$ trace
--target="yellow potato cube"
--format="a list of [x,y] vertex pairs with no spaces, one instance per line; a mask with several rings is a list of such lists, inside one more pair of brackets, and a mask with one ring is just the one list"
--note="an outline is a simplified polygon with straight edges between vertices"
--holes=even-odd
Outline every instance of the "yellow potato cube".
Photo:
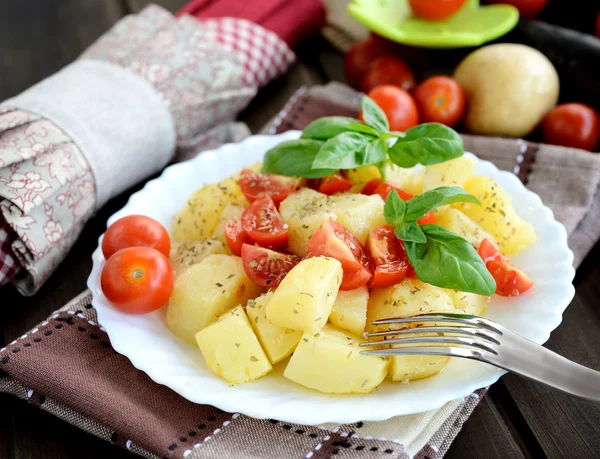
[[266,316],[269,321],[278,326],[311,333],[316,333],[324,326],[331,312],[343,275],[341,263],[333,258],[319,257],[304,259],[289,272],[274,292],[266,307]]
[[249,300],[247,304],[246,311],[251,324],[268,357],[272,365],[282,360],[291,355],[301,338],[302,332],[278,326],[273,324],[266,319],[266,306],[273,295],[272,291],[262,295],[255,300]]
[[251,327],[243,307],[239,306],[222,315],[217,322],[213,323],[195,334],[196,341],[203,355],[208,367],[216,374],[229,383],[234,385],[258,379],[273,369]]
[[409,168],[402,168],[392,163],[386,167],[386,181],[395,184],[403,190],[414,195],[421,194],[424,190],[424,168],[420,165]]
[[374,179],[380,179],[381,175],[379,170],[376,166],[371,165],[367,166],[364,166],[357,168],[346,170],[346,174],[348,179],[353,185],[349,192],[360,193],[367,183]]
[[445,186],[454,186],[462,188],[466,179],[473,175],[476,169],[476,159],[466,156],[462,156],[455,159],[441,163],[424,167],[423,191],[428,191],[435,188]]
[[226,204],[221,213],[216,226],[212,234],[212,237],[222,242],[227,251],[227,253],[231,253],[227,245],[224,232],[226,224],[231,220],[240,219],[245,208],[245,207],[238,204],[226,203]]
[[485,296],[479,295],[472,293],[448,290],[452,298],[455,307],[463,313],[478,316],[483,316],[487,308],[490,298]]
[[176,336],[186,342],[193,344],[195,334],[211,323],[217,320],[220,315],[239,304],[245,304],[249,299],[253,299],[262,293],[262,288],[251,281],[246,274],[243,268],[241,258],[222,254],[213,254],[205,258],[200,262],[189,267],[176,276],[174,288],[169,300],[166,317],[166,325]]
[[486,238],[495,245],[497,244],[495,238],[485,231],[476,223],[459,210],[445,205],[444,208],[438,209],[436,213],[436,223],[441,226],[457,234],[467,240],[476,248],[478,248],[482,240]]
[[216,254],[226,254],[226,248],[222,242],[214,239],[203,239],[205,240],[193,241],[186,241],[176,244],[172,247],[170,259],[172,265],[175,271],[176,275],[183,270],[192,265],[200,262],[209,255]]
[[358,336],[362,336],[365,328],[367,307],[369,296],[369,292],[368,287],[364,286],[357,289],[348,291],[339,291],[333,306],[332,312],[329,317],[329,321],[333,324]]
[[389,363],[385,357],[361,355],[359,345],[360,340],[329,324],[317,333],[304,333],[284,372],[285,377],[301,385],[326,393],[367,393],[380,384],[387,374]]
[[362,244],[366,243],[370,230],[377,226],[385,225],[386,223],[383,213],[384,202],[379,195],[369,196],[358,194],[339,194],[341,195],[331,196],[330,209],[337,217],[336,221],[353,233]]
[[422,355],[408,355],[404,356],[395,356],[391,358],[391,363],[389,373],[391,380],[395,382],[407,382],[414,380],[423,379],[434,375],[442,371],[449,361],[449,357],[432,356]]

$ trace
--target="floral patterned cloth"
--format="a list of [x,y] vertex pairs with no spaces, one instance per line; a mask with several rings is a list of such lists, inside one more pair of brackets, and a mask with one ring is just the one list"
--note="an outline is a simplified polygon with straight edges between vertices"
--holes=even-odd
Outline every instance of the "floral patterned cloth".
[[[215,143],[235,140],[247,131],[239,124],[232,121],[254,96],[258,88],[287,70],[295,55],[276,35],[249,21],[231,18],[208,19],[203,23],[189,16],[175,18],[163,8],[151,5],[138,14],[125,17],[82,54],[81,58],[107,61],[127,69],[150,83],[165,102],[174,121],[177,136],[178,156],[188,157],[204,148],[213,147]],[[97,183],[83,151],[52,121],[3,104],[0,108],[0,286],[11,279],[22,294],[34,294],[62,260],[77,238],[83,226],[96,208],[96,191],[103,183]]]

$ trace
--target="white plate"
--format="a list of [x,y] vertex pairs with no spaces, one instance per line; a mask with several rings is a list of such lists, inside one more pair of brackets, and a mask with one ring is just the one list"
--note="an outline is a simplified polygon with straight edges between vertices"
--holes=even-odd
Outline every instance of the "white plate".
[[[325,395],[293,383],[282,376],[283,365],[277,365],[274,373],[257,381],[232,387],[217,377],[206,367],[199,349],[180,342],[164,326],[164,310],[142,316],[123,314],[111,306],[102,293],[100,286],[100,275],[104,262],[100,245],[93,255],[93,269],[87,283],[93,294],[93,304],[115,350],[129,358],[135,367],[147,373],[155,382],[165,385],[192,402],[210,404],[226,411],[242,413],[257,418],[271,418],[283,421],[314,425],[328,422],[343,423],[382,420],[398,415],[410,414],[439,408],[448,401],[469,395],[475,390],[494,383],[504,372],[482,363],[456,358],[437,376],[403,385],[385,382],[373,393],[366,395]],[[512,260],[534,280],[535,286],[525,295],[515,298],[493,297],[486,316],[540,344],[548,339],[551,331],[560,324],[563,312],[574,296],[573,279],[573,253],[568,249],[566,231],[537,195],[527,190],[513,174],[499,170],[490,162],[478,160],[477,172],[489,175],[511,194],[518,214],[534,225],[538,235],[537,243]],[[275,136],[252,136],[237,144],[229,144],[202,154],[190,161],[171,166],[158,178],[147,183],[143,189],[132,195],[127,205],[109,219],[108,224],[126,215],[143,214],[155,218],[169,229],[173,218],[193,191],[204,184],[218,181],[261,159],[267,150],[282,141],[297,138],[300,132],[294,131]]]

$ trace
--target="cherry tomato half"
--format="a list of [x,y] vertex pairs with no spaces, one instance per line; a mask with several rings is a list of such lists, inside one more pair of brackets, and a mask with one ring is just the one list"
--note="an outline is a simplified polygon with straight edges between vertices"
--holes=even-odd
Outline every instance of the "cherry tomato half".
[[346,79],[350,85],[357,89],[360,89],[361,79],[364,73],[372,62],[376,59],[389,53],[379,40],[371,38],[358,42],[351,47],[344,57],[344,72]]
[[143,314],[151,312],[159,308],[166,303],[172,292],[174,284],[174,276],[173,269],[167,257],[157,250],[149,247],[130,247],[119,250],[108,259],[101,274],[101,287],[104,294],[107,298],[117,309],[130,314]]
[[[385,202],[391,190],[395,190],[400,198],[404,201],[408,201],[414,197],[411,193],[406,192],[391,182],[385,183],[379,183],[371,194],[378,194]],[[436,222],[436,217],[432,212],[428,212],[421,218],[416,222],[421,225],[428,224],[432,224]],[[368,186],[370,182],[366,185]]]
[[496,282],[496,294],[503,296],[517,296],[527,291],[533,286],[533,282],[527,275],[510,263],[510,262],[488,239],[484,239],[480,244],[478,249],[478,253],[486,265],[488,270]]
[[308,257],[323,256],[334,258],[341,262],[344,274],[340,288],[342,290],[352,290],[368,283],[373,275],[371,264],[365,250],[356,237],[343,226],[337,222],[327,221],[313,234],[308,243]]
[[[414,100],[410,94],[404,90],[395,86],[387,85],[382,85],[376,87],[369,91],[368,96],[373,99],[384,112],[388,120],[391,131],[405,131],[418,124],[419,118],[417,108]],[[359,119],[363,121],[362,112],[359,115]]]
[[240,256],[243,243],[244,244],[251,244],[252,242],[249,236],[243,228],[240,219],[235,219],[227,222],[225,226],[224,233],[226,242],[229,248],[234,255]]
[[519,11],[520,16],[524,18],[531,18],[535,16],[541,12],[547,4],[548,0],[487,0],[487,4],[508,4],[516,7]]
[[369,284],[370,287],[379,288],[383,288],[388,287],[400,282],[413,273],[412,267],[409,262],[402,242],[394,235],[394,227],[389,225],[385,225],[371,229],[367,242],[367,246],[370,252],[372,261],[375,268],[374,275]]
[[251,240],[264,247],[277,248],[282,248],[287,246],[288,242],[288,228],[278,212],[270,195],[256,200],[245,209],[242,215],[241,220],[242,228],[248,235]]
[[170,255],[170,239],[167,230],[157,221],[149,217],[141,215],[132,215],[121,218],[108,227],[103,238],[102,245],[102,249],[105,259],[109,259],[114,253],[122,249],[130,247],[150,247],[157,250],[167,257]]
[[270,196],[277,205],[289,195],[299,188],[299,183],[297,178],[283,176],[271,174],[258,174],[248,168],[241,171],[239,182],[242,191],[246,198],[251,202],[266,196]]
[[329,195],[350,190],[352,187],[352,183],[347,179],[340,174],[336,173],[322,179],[321,179],[318,187],[318,191],[324,194]]
[[542,128],[544,140],[547,143],[582,149],[594,152],[598,144],[600,128],[600,118],[597,112],[591,107],[577,103],[567,103],[556,107],[546,115],[542,123]]
[[445,19],[457,12],[462,7],[466,0],[409,0],[409,3],[414,15],[426,20],[436,21]]
[[416,84],[415,78],[410,68],[401,60],[393,56],[384,56],[378,58],[371,63],[365,71],[361,80],[361,90],[366,93],[377,86],[384,85],[390,85],[399,87],[407,91],[412,90]]
[[290,270],[302,259],[294,255],[285,254],[265,248],[247,244],[243,244],[241,251],[241,255],[244,269],[249,278],[255,283],[262,286],[272,288],[277,287]]
[[463,90],[459,83],[452,78],[445,76],[435,76],[427,79],[418,86],[414,93],[414,97],[421,118],[421,122],[436,122],[444,124],[451,127],[455,126],[463,117],[465,110],[465,95]]

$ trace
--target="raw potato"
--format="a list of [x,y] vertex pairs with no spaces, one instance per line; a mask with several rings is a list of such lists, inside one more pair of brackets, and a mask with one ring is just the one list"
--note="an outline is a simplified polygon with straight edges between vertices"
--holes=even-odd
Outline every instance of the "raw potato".
[[213,239],[203,239],[205,240],[193,241],[187,241],[174,245],[170,258],[171,263],[175,271],[176,275],[191,265],[199,263],[208,256],[214,254],[226,254],[226,248],[221,241]]
[[474,174],[476,167],[476,159],[464,155],[458,158],[437,164],[424,167],[423,191],[428,191],[441,186],[453,186],[462,187],[466,179]]
[[337,295],[343,274],[341,263],[333,258],[321,257],[314,257],[303,260],[289,272],[274,292],[266,307],[266,316],[269,321],[281,327],[312,333],[318,332],[326,323]]
[[482,47],[468,55],[455,70],[454,77],[464,89],[468,103],[467,113],[463,123],[472,132],[485,135],[517,137],[523,137],[530,133],[557,103],[559,92],[559,79],[556,71],[552,64],[542,53],[528,46],[517,44],[502,43]]
[[268,357],[272,365],[282,360],[291,355],[301,338],[302,332],[278,326],[273,324],[266,319],[266,306],[273,294],[272,291],[262,295],[255,300],[249,300],[246,309],[247,314],[253,329]]
[[389,364],[386,358],[377,356],[368,356],[360,354],[359,340],[339,329],[328,324],[318,333],[305,333],[290,360],[284,373],[285,377],[301,385],[326,393],[367,393],[380,384],[386,376]]
[[212,237],[222,242],[227,250],[227,253],[231,253],[229,249],[225,238],[224,231],[226,225],[228,221],[236,219],[240,219],[244,210],[243,206],[237,204],[227,203],[221,213],[216,226],[213,232]]
[[199,263],[191,266],[176,276],[173,292],[169,300],[166,318],[166,325],[177,337],[190,344],[194,344],[194,335],[208,325],[218,319],[220,315],[239,304],[245,304],[249,299],[253,299],[262,293],[262,288],[251,281],[246,274],[243,268],[241,258],[222,254],[214,254],[205,258]]
[[222,315],[217,322],[212,324],[195,334],[196,341],[202,353],[209,368],[216,374],[232,385],[239,384],[257,379],[271,371],[272,367],[251,327],[243,307],[239,306]]
[[449,290],[451,297],[456,308],[461,310],[465,314],[477,316],[483,316],[487,308],[489,301],[489,297],[484,296],[471,293]]
[[458,203],[453,205],[478,224],[495,238],[499,249],[504,255],[509,256],[516,254],[524,250],[534,243],[537,237],[533,225],[521,219],[516,213],[512,205],[512,200],[509,194],[492,179],[485,175],[474,175],[464,183],[464,189],[475,196],[480,200],[481,205],[466,203]]
[[366,323],[366,318],[367,306],[369,298],[369,290],[365,285],[357,289],[348,291],[339,291],[335,300],[332,311],[329,317],[330,322],[340,328],[348,331],[358,336],[362,336]]
[[459,210],[448,206],[443,207],[436,212],[436,223],[441,226],[459,235],[471,243],[476,248],[478,248],[482,240],[486,238],[495,245],[497,245],[495,238],[485,231],[476,223]]

